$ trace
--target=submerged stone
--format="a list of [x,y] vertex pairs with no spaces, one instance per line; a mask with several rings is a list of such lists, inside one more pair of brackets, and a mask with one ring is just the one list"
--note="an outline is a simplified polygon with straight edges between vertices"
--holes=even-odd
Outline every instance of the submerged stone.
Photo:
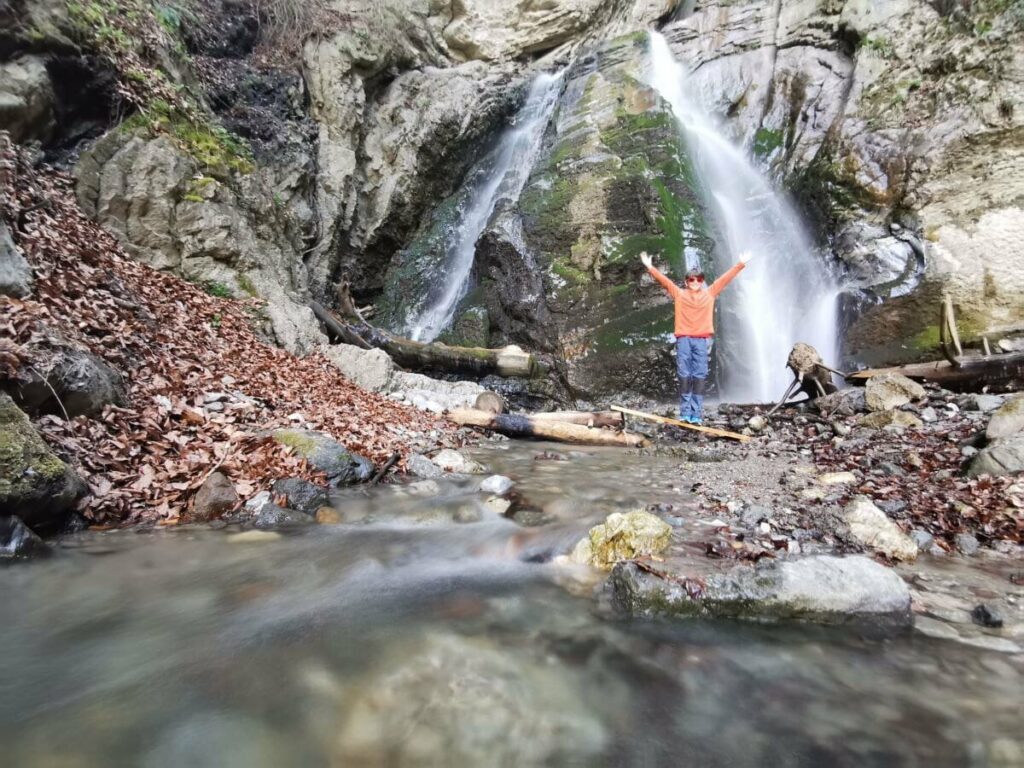
[[618,610],[634,616],[706,616],[751,619],[794,619],[830,623],[868,621],[905,625],[912,623],[910,592],[906,584],[895,572],[864,556],[841,557],[819,555],[783,561],[762,561],[756,566],[741,565],[700,580],[688,580],[680,574],[671,581],[642,570],[635,563],[625,562],[615,566],[609,581],[613,602]]

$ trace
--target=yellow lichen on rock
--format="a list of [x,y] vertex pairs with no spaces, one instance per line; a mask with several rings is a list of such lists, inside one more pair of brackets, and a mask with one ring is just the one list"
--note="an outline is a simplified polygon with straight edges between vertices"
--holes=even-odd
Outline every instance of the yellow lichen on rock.
[[641,510],[627,513],[613,513],[603,523],[592,528],[587,537],[578,542],[570,557],[573,562],[592,565],[608,571],[618,562],[656,554],[666,549],[670,541],[671,527],[656,516]]

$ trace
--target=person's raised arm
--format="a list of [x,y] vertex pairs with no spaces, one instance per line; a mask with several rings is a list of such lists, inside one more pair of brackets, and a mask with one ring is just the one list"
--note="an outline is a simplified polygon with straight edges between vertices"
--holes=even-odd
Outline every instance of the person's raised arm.
[[670,295],[674,297],[680,292],[680,288],[676,285],[666,276],[654,267],[650,256],[645,252],[640,252],[640,259],[649,272],[665,289]]
[[745,267],[751,256],[750,251],[745,251],[740,254],[738,263],[723,274],[709,287],[709,291],[713,296],[717,296]]

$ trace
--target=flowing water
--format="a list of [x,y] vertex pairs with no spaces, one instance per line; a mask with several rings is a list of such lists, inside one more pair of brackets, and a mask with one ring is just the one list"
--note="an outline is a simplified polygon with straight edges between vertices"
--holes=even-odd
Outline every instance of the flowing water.
[[740,148],[732,144],[697,99],[687,92],[687,70],[674,57],[663,35],[651,32],[649,83],[672,107],[694,165],[703,196],[718,231],[716,259],[719,273],[733,264],[744,250],[753,253],[753,259],[721,296],[720,330],[722,367],[721,386],[723,396],[736,401],[768,402],[779,399],[793,377],[784,366],[793,343],[803,341],[815,347],[826,361],[835,366],[838,358],[838,288],[823,261],[812,251],[797,215]]
[[498,204],[503,201],[515,202],[521,193],[540,148],[540,143],[558,97],[562,76],[542,73],[532,83],[525,103],[511,126],[500,139],[494,151],[472,173],[469,181],[460,192],[462,199],[457,225],[446,241],[443,267],[434,284],[434,289],[420,315],[411,321],[408,335],[413,340],[432,341],[448,326],[467,288],[478,240]]
[[547,561],[610,511],[672,501],[689,525],[701,525],[683,490],[677,460],[653,457],[623,460],[622,451],[589,449],[560,462],[534,460],[542,445],[519,444],[481,448],[476,458],[515,478],[522,503],[536,513],[528,529],[488,512],[470,479],[348,491],[335,501],[350,524],[306,527],[272,541],[246,542],[229,529],[94,533],[67,540],[59,558],[0,570],[0,737],[4,765],[32,768],[107,766],[258,768],[265,766],[996,766],[1021,745],[1021,659],[908,633],[725,622],[609,620],[575,574]]

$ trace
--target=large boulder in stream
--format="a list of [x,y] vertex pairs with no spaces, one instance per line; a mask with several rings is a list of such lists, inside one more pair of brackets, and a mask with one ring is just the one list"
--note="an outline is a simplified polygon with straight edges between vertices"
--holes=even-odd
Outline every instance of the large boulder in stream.
[[795,619],[829,623],[864,621],[888,624],[908,624],[912,622],[909,589],[897,573],[864,556],[839,557],[822,555],[784,561],[761,561],[757,566],[739,565],[724,572],[698,579],[687,579],[681,574],[670,580],[640,569],[634,562],[624,562],[616,566],[608,582],[616,609],[631,615],[688,617],[705,616],[765,620]]

